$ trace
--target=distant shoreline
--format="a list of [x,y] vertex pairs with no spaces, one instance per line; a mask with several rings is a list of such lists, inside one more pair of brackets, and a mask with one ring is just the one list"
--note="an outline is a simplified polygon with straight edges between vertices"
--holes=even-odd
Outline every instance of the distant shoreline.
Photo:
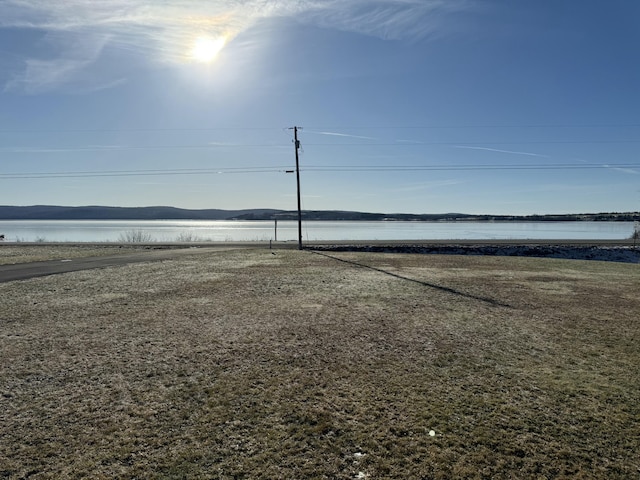
[[[75,207],[39,205],[40,206],[0,206],[0,221],[23,220],[60,220],[64,221],[83,220],[91,221],[110,220],[186,220],[190,221],[205,220],[237,220],[241,221],[256,220],[297,220],[297,211],[291,211],[272,209],[255,209],[233,210],[209,209],[196,210],[162,206],[140,207],[81,206]],[[405,221],[428,222],[545,222],[574,221],[610,221],[617,222],[640,221],[640,212],[618,212],[565,214],[507,215],[451,213],[428,214],[381,213],[329,210],[306,210],[301,213],[304,221]]]
[[[554,246],[577,247],[633,247],[635,242],[631,239],[437,239],[421,240],[321,240],[303,241],[303,246],[311,248],[341,248],[345,247],[362,248],[368,247],[375,248],[381,247],[402,248],[421,248],[451,246],[462,247],[485,246]],[[132,246],[153,249],[192,247],[196,248],[215,247],[219,246],[224,247],[234,246],[238,247],[275,248],[298,248],[297,240],[275,241],[264,240],[248,241],[198,241],[190,242],[168,241],[132,242],[84,242],[74,241],[36,242],[13,241],[5,240],[0,245],[29,246],[74,246],[85,247],[89,246],[102,247]],[[636,242],[638,248],[640,251],[640,242]]]

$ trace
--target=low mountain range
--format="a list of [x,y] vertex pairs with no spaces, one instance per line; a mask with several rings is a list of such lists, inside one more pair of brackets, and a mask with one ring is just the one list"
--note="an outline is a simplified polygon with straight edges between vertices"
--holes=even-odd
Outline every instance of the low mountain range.
[[[287,220],[297,220],[297,211],[291,211],[272,209],[253,209],[233,210],[211,209],[186,209],[164,206],[136,207],[82,206],[74,207],[38,205],[34,206],[0,206],[0,220],[272,220],[276,219]],[[533,215],[522,216],[514,215],[477,215],[458,213],[428,214],[394,214],[328,210],[302,211],[304,220],[343,221],[551,221],[640,221],[640,212]]]

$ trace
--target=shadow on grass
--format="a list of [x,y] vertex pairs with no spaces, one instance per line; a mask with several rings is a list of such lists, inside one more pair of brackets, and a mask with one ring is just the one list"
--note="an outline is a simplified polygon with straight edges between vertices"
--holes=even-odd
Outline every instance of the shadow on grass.
[[418,284],[427,287],[436,289],[444,292],[463,297],[483,302],[492,306],[509,308],[513,308],[511,305],[500,302],[494,299],[479,296],[463,292],[452,288],[434,284],[420,280],[414,279],[400,275],[375,267],[349,260],[347,260],[336,257],[317,251],[310,251],[315,254],[358,267],[372,270],[378,272],[400,279]]

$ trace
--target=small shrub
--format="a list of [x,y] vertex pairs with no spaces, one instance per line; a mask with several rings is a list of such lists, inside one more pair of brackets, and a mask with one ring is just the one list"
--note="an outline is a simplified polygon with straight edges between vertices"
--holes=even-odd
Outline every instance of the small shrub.
[[191,232],[181,232],[176,238],[176,242],[190,243],[203,241],[202,240],[202,239],[196,235]]
[[119,241],[125,243],[146,243],[153,242],[154,240],[151,234],[145,231],[141,230],[128,230],[128,231],[121,233],[119,237]]
[[633,242],[633,246],[635,250],[640,240],[640,222],[635,221],[634,226],[634,230],[632,234],[629,238],[634,241]]

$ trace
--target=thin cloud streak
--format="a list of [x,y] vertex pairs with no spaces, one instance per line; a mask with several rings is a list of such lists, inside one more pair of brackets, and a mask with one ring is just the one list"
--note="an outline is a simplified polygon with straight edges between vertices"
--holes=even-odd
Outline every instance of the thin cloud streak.
[[[23,90],[28,93],[38,93],[73,81],[85,69],[97,60],[108,41],[108,37],[103,35],[90,35],[84,37],[83,42],[75,42],[71,39],[61,39],[56,36],[47,36],[48,40],[60,54],[57,58],[47,60],[35,59],[26,59],[24,71],[14,76],[5,86],[5,91],[18,90]],[[104,88],[106,84],[97,84],[92,87],[92,91]],[[111,84],[119,84],[122,80],[108,83],[107,87]]]
[[633,169],[614,167],[610,165],[604,163],[603,167],[624,173],[637,175],[640,174],[640,171]]
[[[613,166],[609,164],[602,164],[602,168],[608,169],[621,172],[621,173],[637,175],[640,174],[640,171],[630,168],[626,168],[618,166]],[[580,162],[585,164],[590,163],[585,160],[580,159],[576,159]]]
[[372,137],[356,135],[341,133],[336,132],[316,131],[309,131],[305,130],[305,133],[308,133],[322,135],[342,137],[350,138],[363,139],[372,140],[376,140],[376,138]]
[[469,10],[474,2],[467,0],[352,0],[348,1],[340,0],[325,1],[319,0],[308,4],[314,3],[313,7],[304,9],[302,17],[308,21],[323,27],[358,33],[390,40],[407,40],[414,41],[435,34],[442,24],[442,17],[448,14]]
[[165,0],[161,3],[150,0],[76,0],[54,1],[30,0],[4,0],[0,6],[0,28],[17,28],[37,30],[56,34],[45,38],[56,52],[51,59],[26,59],[24,71],[19,73],[6,85],[7,89],[23,89],[29,93],[39,93],[73,81],[77,75],[95,62],[106,48],[115,47],[156,61],[175,64],[188,62],[190,49],[195,39],[202,35],[225,38],[227,43],[253,26],[261,19],[278,17],[290,18],[304,23],[388,39],[413,40],[426,37],[442,27],[443,15],[469,9],[470,0],[334,0],[248,0],[241,2],[226,0]]
[[417,184],[411,184],[397,188],[386,190],[389,192],[407,192],[431,190],[438,188],[448,187],[467,183],[467,180],[450,179],[452,180],[446,180],[430,182],[426,182]]
[[131,148],[129,147],[114,145],[88,145],[86,146],[72,147],[50,148],[28,147],[0,147],[0,151],[12,153],[24,153],[28,154],[43,153],[64,153],[82,151],[104,151]]
[[537,157],[544,158],[549,158],[549,156],[545,155],[527,152],[514,151],[498,149],[484,147],[466,146],[454,146],[453,148],[465,149],[486,151],[493,152],[520,155]]

